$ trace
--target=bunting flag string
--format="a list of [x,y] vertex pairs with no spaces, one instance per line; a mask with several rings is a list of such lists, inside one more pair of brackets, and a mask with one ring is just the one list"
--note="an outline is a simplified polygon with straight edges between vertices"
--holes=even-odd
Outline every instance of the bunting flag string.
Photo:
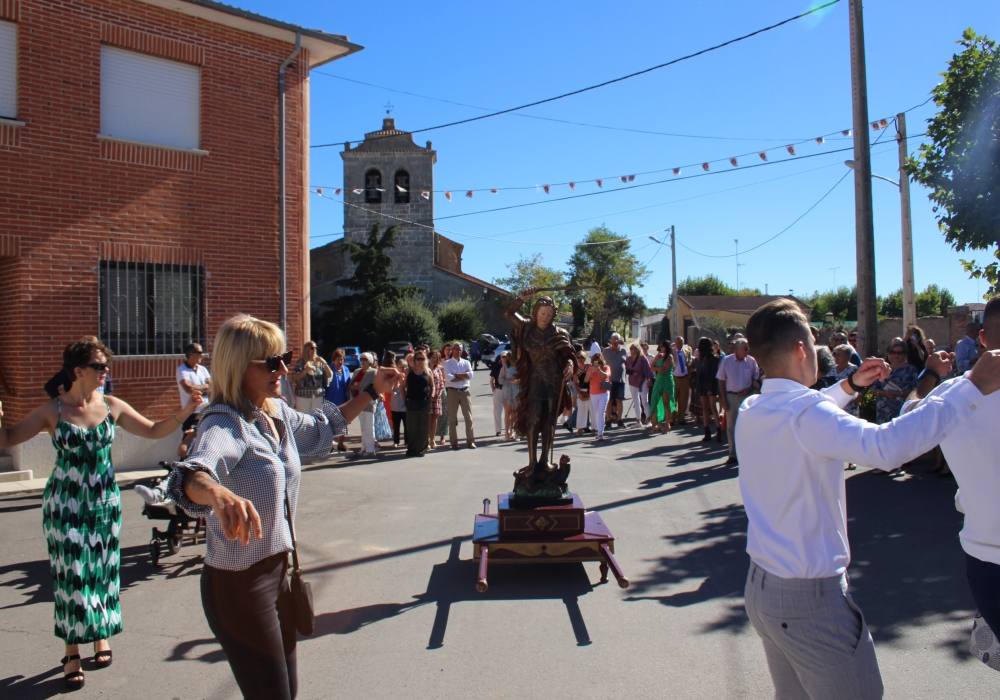
[[[740,158],[756,156],[762,161],[769,162],[769,156],[783,149],[792,158],[800,155],[797,147],[806,144],[824,145],[831,136],[849,137],[852,135],[852,129],[843,129],[808,139],[778,147],[738,154],[723,158],[698,162],[632,174],[613,176],[623,184],[633,183],[638,176],[655,175],[670,172],[675,176],[679,176],[683,170],[700,164],[702,171],[710,172],[713,164],[727,163],[734,168],[740,168]],[[546,183],[541,185],[480,188],[455,188],[459,191],[465,191],[465,198],[472,199],[477,192],[488,192],[495,195],[502,191],[541,189],[547,195],[553,193],[554,188],[565,186],[572,192],[576,192],[579,182],[593,182],[597,188],[604,188],[605,181],[613,178],[604,177],[568,180],[564,182]],[[420,196],[426,200],[430,200],[434,192],[443,193],[447,201],[453,201],[452,194],[454,190],[420,190]],[[887,128],[893,120],[889,118],[880,118],[869,123],[873,131],[881,131]],[[352,188],[351,194],[359,196],[364,194],[365,188]],[[339,194],[345,189],[338,187],[317,188],[318,194],[322,188],[332,190]],[[395,185],[396,192],[406,193],[408,189]],[[380,193],[387,191],[380,187],[372,188]]]

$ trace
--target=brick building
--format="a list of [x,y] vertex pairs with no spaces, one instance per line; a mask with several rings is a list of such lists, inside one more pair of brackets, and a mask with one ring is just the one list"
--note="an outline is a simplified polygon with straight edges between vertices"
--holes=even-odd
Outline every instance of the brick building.
[[[174,374],[183,345],[193,338],[209,349],[220,322],[240,311],[285,324],[291,348],[297,349],[308,334],[308,70],[361,49],[344,37],[298,27],[207,0],[90,0],[83,2],[0,0],[0,299],[0,394],[8,422],[16,420],[44,399],[42,385],[60,365],[63,345],[85,334],[99,335],[113,349],[114,392],[151,418],[162,418],[179,406]],[[285,293],[280,295],[280,138],[279,73],[285,63]],[[9,455],[13,462],[43,470],[52,466],[28,446]],[[120,466],[150,461],[133,453]]]
[[[438,157],[429,140],[424,148],[414,143],[410,133],[397,129],[393,119],[386,117],[380,130],[367,133],[364,140],[354,148],[347,146],[343,152],[344,240],[365,241],[373,225],[397,227],[396,244],[389,252],[392,263],[391,273],[398,278],[399,284],[413,286],[420,290],[426,303],[431,307],[456,298],[469,297],[479,304],[487,330],[505,332],[508,325],[502,314],[503,305],[507,303],[507,291],[462,271],[463,245],[434,231],[434,204],[433,167]],[[335,282],[353,275],[353,265],[346,253],[342,239],[311,250],[312,300],[314,313],[320,312],[324,301],[335,299],[342,291]]]

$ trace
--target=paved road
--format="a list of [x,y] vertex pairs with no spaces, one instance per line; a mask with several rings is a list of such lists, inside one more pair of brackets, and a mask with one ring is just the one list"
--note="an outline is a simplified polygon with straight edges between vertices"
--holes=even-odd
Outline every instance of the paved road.
[[[746,567],[745,522],[733,469],[724,467],[725,453],[713,444],[706,449],[695,430],[648,438],[633,430],[611,432],[611,439],[600,445],[561,434],[556,450],[573,458],[571,485],[616,533],[618,557],[633,586],[597,585],[597,564],[495,569],[488,594],[475,594],[469,531],[483,500],[511,487],[510,472],[527,462],[523,446],[494,439],[485,374],[479,374],[473,391],[480,450],[440,451],[419,461],[388,455],[377,461],[338,459],[306,467],[298,523],[303,557],[316,593],[319,632],[299,645],[301,698],[588,698],[595,697],[670,698],[770,697],[772,691],[760,645],[742,610],[741,590]],[[964,652],[971,612],[956,535],[960,524],[952,506],[953,484],[936,478],[896,480],[860,469],[847,481],[853,545],[852,587],[873,628],[889,698],[996,697],[1000,679]],[[126,491],[122,578],[125,632],[113,640],[116,661],[111,669],[89,673],[83,698],[237,698],[228,668],[203,618],[198,591],[201,547],[190,547],[152,567],[145,550],[150,523],[141,517],[139,497]],[[62,687],[57,662],[63,650],[51,632],[51,596],[37,495],[0,498],[0,698],[50,697]]]

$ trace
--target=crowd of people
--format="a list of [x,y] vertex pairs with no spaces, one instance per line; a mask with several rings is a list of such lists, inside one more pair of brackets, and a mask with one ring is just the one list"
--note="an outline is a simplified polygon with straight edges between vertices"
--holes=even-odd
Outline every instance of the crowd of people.
[[[778,696],[815,697],[879,697],[882,687],[871,636],[847,589],[848,543],[842,467],[853,462],[889,471],[939,444],[959,483],[969,584],[985,625],[1000,633],[1000,516],[992,501],[1000,485],[993,426],[1000,408],[1000,298],[988,303],[982,324],[970,324],[952,353],[939,350],[917,325],[891,341],[883,358],[860,358],[853,333],[835,332],[822,345],[796,306],[780,301],[765,305],[750,318],[746,335],[734,333],[723,352],[719,342],[703,336],[692,349],[682,337],[660,343],[653,354],[645,341],[626,346],[616,333],[603,348],[592,338],[574,345],[564,387],[571,400],[562,425],[575,435],[591,432],[596,442],[629,421],[651,436],[697,420],[705,440],[727,443],[729,465],[740,464],[740,487],[749,519],[746,606],[751,623],[760,636]],[[446,343],[440,350],[421,345],[405,355],[362,353],[358,370],[350,372],[339,349],[326,362],[310,340],[295,363],[281,329],[269,322],[240,314],[222,324],[212,348],[211,371],[203,365],[204,348],[191,342],[175,372],[180,408],[168,418],[154,422],[102,389],[111,369],[112,351],[91,336],[66,346],[61,370],[45,387],[52,397],[14,425],[0,427],[0,449],[20,443],[43,431],[51,434],[57,457],[42,499],[43,526],[53,579],[55,635],[64,641],[63,671],[67,690],[84,686],[80,644],[94,644],[94,668],[112,665],[111,637],[122,630],[118,580],[122,505],[110,457],[117,427],[148,439],[162,439],[181,429],[178,459],[161,488],[136,487],[146,502],[172,501],[192,515],[206,518],[208,536],[201,590],[203,610],[245,697],[292,698],[297,692],[295,604],[287,584],[302,461],[345,451],[348,426],[357,420],[361,456],[374,456],[389,440],[415,458],[446,445],[459,450],[458,413],[462,413],[465,449],[477,449],[469,395],[476,367],[461,342]],[[513,353],[507,350],[489,368],[495,436],[516,441],[520,381]]]

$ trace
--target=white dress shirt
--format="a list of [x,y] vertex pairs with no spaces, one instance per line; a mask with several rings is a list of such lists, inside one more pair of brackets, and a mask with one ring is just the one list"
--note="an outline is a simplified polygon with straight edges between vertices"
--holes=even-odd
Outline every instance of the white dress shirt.
[[[468,389],[470,385],[473,372],[472,366],[469,360],[449,358],[443,364],[446,380],[446,388]],[[455,374],[468,374],[468,378],[464,379],[455,379]]]
[[[1000,565],[1000,509],[996,500],[1000,491],[1000,392],[995,392],[982,398],[975,410],[955,425],[939,444],[959,486],[961,505],[965,515],[964,526],[959,536],[963,550],[975,559]],[[952,384],[969,381],[961,377],[943,383],[933,390],[924,401],[941,393],[951,391]],[[923,402],[911,401],[903,406],[904,414],[918,406]]]
[[750,389],[755,381],[759,380],[760,374],[759,367],[755,359],[749,354],[742,361],[734,354],[729,354],[721,359],[716,377],[719,381],[725,381],[727,393],[741,393]]
[[[181,408],[186,408],[191,399],[191,394],[187,393],[181,385],[181,381],[186,381],[193,386],[200,386],[209,382],[210,378],[209,370],[203,365],[199,364],[193,369],[185,362],[181,362],[176,369],[175,376],[178,386]],[[208,398],[206,395],[203,402],[195,412],[202,412],[208,404]]]
[[929,450],[978,411],[985,398],[968,379],[960,379],[929,397],[907,414],[880,426],[852,416],[842,409],[855,397],[846,393],[839,382],[819,393],[789,379],[771,378],[763,381],[762,393],[745,399],[738,416],[736,445],[740,465],[739,484],[749,522],[747,548],[750,558],[766,571],[783,578],[823,578],[842,575],[851,561],[847,528],[844,462],[891,470]]

